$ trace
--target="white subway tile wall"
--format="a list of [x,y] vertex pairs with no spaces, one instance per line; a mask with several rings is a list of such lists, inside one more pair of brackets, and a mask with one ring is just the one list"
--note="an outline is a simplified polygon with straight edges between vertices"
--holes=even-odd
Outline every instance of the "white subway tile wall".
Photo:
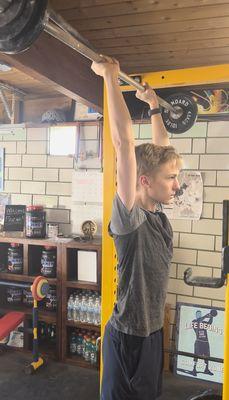
[[[171,220],[174,233],[174,254],[170,272],[170,279],[167,297],[167,302],[171,304],[172,309],[171,326],[171,339],[173,331],[176,302],[183,302],[213,306],[224,307],[224,289],[191,288],[183,283],[183,275],[186,268],[191,267],[195,275],[212,277],[219,276],[221,264],[222,228],[222,201],[229,198],[229,122],[197,122],[187,133],[180,135],[171,135],[171,142],[180,152],[184,159],[184,169],[201,171],[204,185],[203,211],[200,221],[182,220]],[[39,128],[28,128],[26,133],[8,137],[0,135],[0,147],[5,148],[5,192],[11,193],[13,204],[42,204],[46,209],[49,222],[59,222],[59,228],[65,235],[72,231],[72,219],[74,219],[74,226],[77,226],[77,215],[71,215],[71,185],[74,162],[73,157],[48,155],[48,132],[46,127]],[[143,143],[151,139],[151,125],[134,123],[134,134],[137,144]],[[79,208],[84,206],[92,215],[94,206],[96,211],[99,204],[79,204]],[[84,131],[85,139],[91,138],[91,129]]]
[[11,194],[11,200],[13,204],[38,205],[43,205],[46,211],[47,218],[47,222],[58,222],[60,230],[65,234],[71,234],[70,214],[71,194],[71,178],[73,170],[73,157],[69,157],[61,156],[57,157],[48,155],[48,129],[45,127],[29,128],[22,133],[14,134],[14,141],[11,134],[2,136],[0,131],[0,147],[5,148],[5,175],[4,192]]

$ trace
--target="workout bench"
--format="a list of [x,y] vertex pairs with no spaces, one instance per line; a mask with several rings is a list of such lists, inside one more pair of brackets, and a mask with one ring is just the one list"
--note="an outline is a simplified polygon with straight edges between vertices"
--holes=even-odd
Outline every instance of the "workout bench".
[[8,336],[20,323],[24,321],[25,317],[25,315],[23,312],[19,312],[11,311],[13,312],[9,312],[6,314],[1,318],[0,319],[0,340],[1,340]]

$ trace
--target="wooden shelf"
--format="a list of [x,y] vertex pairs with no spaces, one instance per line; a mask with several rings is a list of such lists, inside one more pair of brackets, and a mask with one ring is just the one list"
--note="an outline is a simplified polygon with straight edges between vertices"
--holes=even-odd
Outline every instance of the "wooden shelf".
[[90,324],[78,322],[70,321],[67,320],[66,322],[66,326],[72,327],[75,328],[86,329],[91,330],[97,332],[99,332],[100,334],[101,328],[101,327],[97,325]]
[[33,281],[35,277],[33,277],[23,274],[14,274],[6,272],[0,272],[0,279],[9,281],[22,282],[28,283],[33,282]]
[[86,241],[82,241],[72,240],[67,243],[66,243],[65,247],[68,249],[85,250],[97,250],[101,248],[101,238],[97,238],[90,240]]
[[[22,274],[16,274],[5,272],[0,272],[0,281],[1,279],[3,280],[19,282],[31,283],[33,282],[37,275],[35,276],[28,275]],[[55,278],[49,278],[43,277],[46,279],[47,279],[50,285],[56,285],[57,281],[57,279]]]
[[[0,236],[0,266],[5,269],[0,273],[0,280],[15,283],[28,283],[29,286],[34,280],[36,276],[40,275],[41,266],[40,261],[42,253],[43,247],[47,245],[56,247],[56,254],[57,258],[56,269],[56,278],[47,278],[48,282],[56,288],[56,292],[58,304],[57,310],[50,311],[43,308],[44,301],[38,304],[38,321],[42,321],[48,324],[56,324],[56,343],[45,343],[42,339],[39,345],[39,352],[50,357],[84,367],[95,369],[99,367],[90,364],[81,357],[77,356],[71,357],[67,350],[68,336],[73,329],[78,328],[93,331],[100,334],[101,327],[96,325],[70,321],[67,321],[67,303],[69,294],[76,289],[80,289],[96,291],[100,292],[101,284],[101,239],[97,238],[87,242],[61,238],[56,240],[47,238],[41,239],[32,239],[24,237]],[[77,275],[76,264],[77,250],[93,251],[97,252],[97,282],[92,282],[73,280]],[[31,347],[31,330],[32,308],[22,303],[16,304],[6,303],[6,285],[0,285],[0,313],[4,314],[12,310],[24,312],[25,318],[24,347],[21,351],[28,351]],[[23,274],[14,274],[7,271],[8,260],[7,259],[7,254],[10,243],[18,243],[22,245],[23,249]]]
[[80,289],[87,289],[92,290],[99,291],[99,285],[97,283],[82,281],[75,281],[69,280],[64,283],[65,287]]
[[[0,236],[0,242],[3,243],[16,243],[29,245],[44,246],[52,246],[56,247],[64,243],[66,244],[66,239],[59,238],[55,240],[56,239],[48,238],[38,239],[34,239],[23,237],[2,236],[1,237],[1,233]],[[72,239],[69,239],[69,242],[72,242]]]
[[[92,365],[81,357],[76,355],[72,356],[69,352],[69,338],[72,331],[77,328],[97,333],[100,335],[101,331],[101,327],[96,325],[78,322],[70,321],[67,320],[67,306],[69,295],[76,289],[93,290],[91,291],[101,292],[101,270],[102,248],[101,237],[87,242],[72,241],[64,245],[62,255],[63,259],[62,264],[63,269],[62,270],[62,357],[63,361],[73,365],[77,365],[86,368],[98,369],[100,355],[98,355],[98,361],[97,365]],[[77,261],[77,251],[79,250],[92,251],[97,253],[96,259],[97,261],[97,274],[96,278],[97,282],[80,281],[75,279],[78,273],[77,268],[78,268]]]

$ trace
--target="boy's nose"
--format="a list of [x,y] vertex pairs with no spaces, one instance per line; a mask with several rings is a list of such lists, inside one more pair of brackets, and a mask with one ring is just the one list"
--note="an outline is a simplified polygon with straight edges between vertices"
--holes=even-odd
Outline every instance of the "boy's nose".
[[174,190],[177,191],[180,189],[180,185],[178,180],[176,178],[174,181]]

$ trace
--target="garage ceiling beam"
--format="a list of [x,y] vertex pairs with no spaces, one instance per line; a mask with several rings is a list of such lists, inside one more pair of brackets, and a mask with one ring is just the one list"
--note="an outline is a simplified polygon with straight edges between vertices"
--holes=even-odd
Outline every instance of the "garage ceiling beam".
[[17,69],[40,81],[50,83],[54,85],[54,89],[71,98],[77,101],[88,105],[101,112],[103,101],[103,84],[102,79],[94,74],[90,68],[91,63],[90,61],[56,39],[43,32],[29,50],[19,54],[11,55],[1,54],[1,58],[9,63]]

